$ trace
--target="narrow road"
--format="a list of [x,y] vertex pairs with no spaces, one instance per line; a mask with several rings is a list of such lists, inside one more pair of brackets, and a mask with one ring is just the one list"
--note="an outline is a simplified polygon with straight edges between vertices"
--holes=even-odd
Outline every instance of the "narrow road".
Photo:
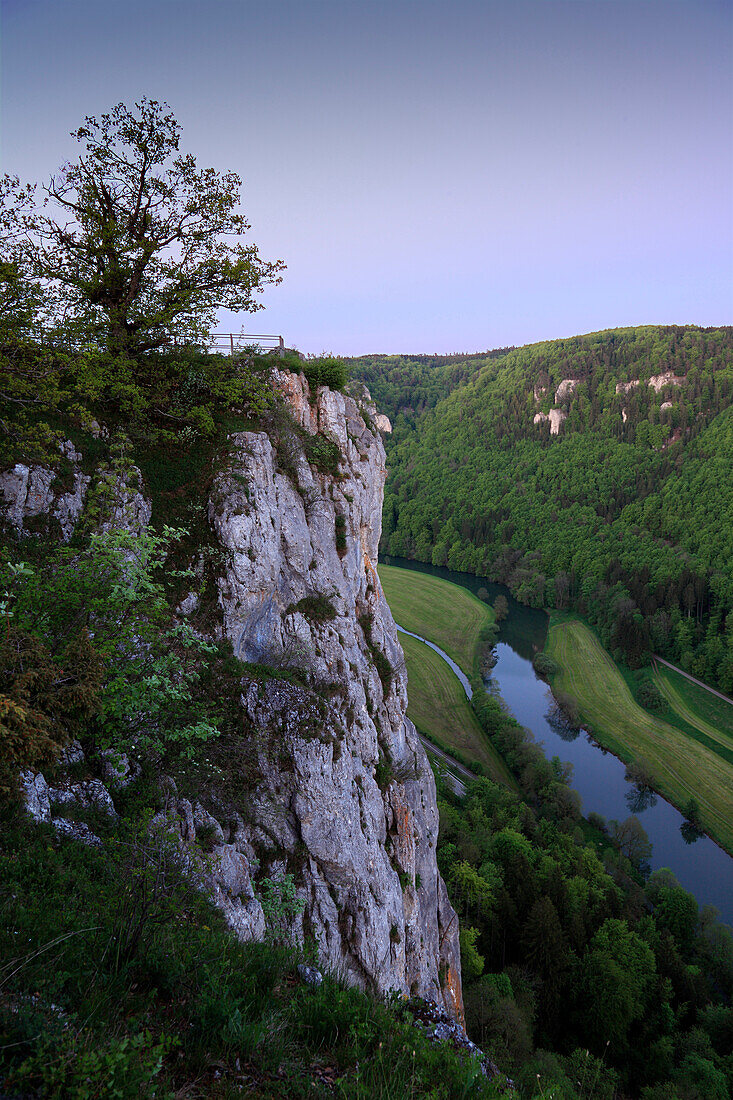
[[432,742],[418,733],[421,743],[428,754],[434,756],[442,763],[446,765],[445,772],[447,778],[451,781],[456,795],[462,798],[466,793],[466,787],[464,779],[475,781],[477,776],[444,751],[439,748]]
[[[452,769],[447,773],[449,777],[453,781],[455,793],[460,797],[464,797],[466,793],[465,784],[460,777],[473,781],[478,777],[466,767],[457,761],[445,751],[435,746],[432,742],[418,733],[424,748]],[[424,643],[439,655],[449,666],[459,680],[469,701],[471,700],[473,692],[468,678],[460,667],[438,646],[421,636],[409,631],[395,623],[398,632],[408,635]]]
[[654,654],[652,656],[654,661],[666,666],[695,684],[700,687],[729,704],[733,706],[733,699],[714,689],[708,685],[692,676],[677,666]]
[[462,685],[469,701],[471,700],[473,692],[469,679],[463,671],[440,647],[423,637],[407,630],[395,622],[398,633],[403,633],[420,641],[425,644],[434,651],[447,663]]

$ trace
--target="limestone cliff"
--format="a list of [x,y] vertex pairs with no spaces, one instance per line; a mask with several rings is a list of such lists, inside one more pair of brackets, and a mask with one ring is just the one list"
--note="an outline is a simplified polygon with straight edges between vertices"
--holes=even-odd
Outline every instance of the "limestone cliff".
[[402,653],[376,570],[385,471],[384,448],[372,420],[375,409],[361,409],[351,397],[323,388],[311,395],[304,377],[279,372],[274,379],[301,430],[336,443],[340,454],[338,474],[318,472],[290,438],[287,473],[268,434],[247,432],[232,437],[233,458],[215,483],[208,511],[219,544],[228,552],[218,591],[225,632],[242,660],[278,665],[295,663],[308,669],[314,685],[327,689],[328,702],[297,686],[276,680],[250,684],[241,697],[246,711],[268,745],[277,742],[279,754],[260,752],[262,782],[244,830],[253,847],[299,860],[299,889],[305,903],[301,929],[317,938],[323,960],[361,986],[400,990],[443,1002],[454,1017],[462,1018],[458,925],[435,861],[438,820],[433,777],[412,723],[406,718],[407,686]]

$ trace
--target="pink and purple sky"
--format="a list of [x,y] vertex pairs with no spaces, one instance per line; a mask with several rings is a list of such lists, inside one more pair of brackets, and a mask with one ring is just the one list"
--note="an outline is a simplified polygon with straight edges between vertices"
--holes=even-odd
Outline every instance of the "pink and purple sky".
[[305,352],[340,354],[473,351],[641,323],[730,324],[733,314],[733,4],[725,0],[284,0],[1,0],[2,104],[0,139],[2,170],[41,181],[78,150],[69,133],[88,115],[146,96],[168,102],[184,128],[182,146],[206,166],[238,171],[244,181],[243,206],[262,256],[286,260],[284,283],[264,294],[266,313],[220,318],[220,331],[274,332]]

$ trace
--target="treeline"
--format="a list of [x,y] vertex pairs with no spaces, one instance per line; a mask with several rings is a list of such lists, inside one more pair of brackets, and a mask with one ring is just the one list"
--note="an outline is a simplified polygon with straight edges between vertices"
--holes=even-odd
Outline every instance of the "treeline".
[[432,408],[460,384],[467,381],[479,367],[494,359],[501,358],[511,348],[505,348],[471,355],[433,356],[419,355],[406,357],[381,355],[365,356],[347,360],[353,376],[366,384],[380,411],[387,414],[393,422],[400,414],[412,424],[427,410]]
[[481,724],[519,778],[523,801],[486,779],[475,782],[462,802],[441,787],[438,861],[460,916],[464,993],[469,1033],[508,1067],[525,1095],[612,1098],[620,1093],[650,1100],[727,1097],[733,1081],[733,938],[710,907],[702,910],[666,869],[644,878],[645,837],[636,820],[610,824],[616,843],[610,843],[605,823],[594,815],[592,824],[583,821],[560,760],[548,761],[529,735],[486,692],[476,692],[474,706]]
[[[606,332],[514,350],[478,368],[412,425],[399,416],[388,444],[391,473],[385,497],[383,547],[386,552],[478,574],[508,585],[517,598],[529,605],[576,609],[596,626],[606,647],[633,667],[654,650],[730,693],[733,689],[733,481],[729,457],[733,450],[733,329],[647,328]],[[533,423],[536,414],[560,407],[567,415],[558,435],[551,437],[547,422]],[[671,372],[681,381],[652,388],[647,380]],[[575,381],[573,391],[555,398],[564,379]],[[619,383],[640,382],[617,394]]]

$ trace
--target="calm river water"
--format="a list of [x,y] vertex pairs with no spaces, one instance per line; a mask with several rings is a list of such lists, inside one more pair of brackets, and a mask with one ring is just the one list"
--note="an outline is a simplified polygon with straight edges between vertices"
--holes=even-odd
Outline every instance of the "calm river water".
[[507,589],[474,576],[398,558],[385,558],[385,563],[437,575],[469,589],[475,594],[481,589],[488,590],[490,602],[501,592],[509,603],[509,616],[502,626],[497,652],[498,659],[486,687],[501,698],[520,723],[531,730],[549,758],[555,756],[574,767],[572,785],[582,797],[583,813],[598,812],[608,819],[623,820],[633,813],[639,818],[653,846],[650,862],[651,868],[669,867],[683,887],[694,894],[700,905],[713,905],[720,910],[722,920],[733,926],[733,860],[709,838],[701,837],[688,844],[680,830],[685,820],[678,811],[657,794],[639,799],[638,791],[625,779],[625,766],[612,754],[601,748],[583,731],[571,733],[555,719],[552,695],[546,683],[536,676],[531,663],[534,653],[544,646],[548,619],[544,612],[528,608],[513,599]]

